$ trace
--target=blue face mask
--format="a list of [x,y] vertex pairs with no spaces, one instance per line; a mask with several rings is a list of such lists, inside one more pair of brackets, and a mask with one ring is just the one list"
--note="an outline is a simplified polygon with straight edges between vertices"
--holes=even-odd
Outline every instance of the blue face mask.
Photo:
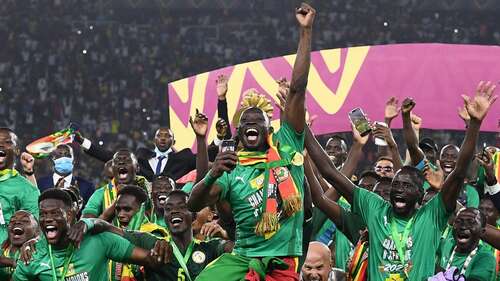
[[54,162],[54,167],[57,172],[61,174],[68,174],[72,172],[74,166],[73,165],[73,159],[68,157],[60,157],[62,158],[55,159]]

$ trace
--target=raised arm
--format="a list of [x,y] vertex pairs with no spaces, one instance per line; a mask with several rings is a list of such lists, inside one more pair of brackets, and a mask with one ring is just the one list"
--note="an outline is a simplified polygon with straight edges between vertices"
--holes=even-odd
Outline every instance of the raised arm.
[[353,124],[351,122],[351,127],[352,129],[354,142],[349,152],[346,160],[341,170],[341,173],[350,179],[354,173],[361,158],[363,154],[363,146],[368,142],[369,135],[362,137]]
[[495,248],[498,249],[500,249],[500,230],[499,230],[495,227],[490,225],[486,225],[485,230],[485,231],[482,236],[482,239],[486,242],[491,245]]
[[206,140],[206,136],[208,125],[208,118],[204,114],[199,112],[197,108],[196,113],[194,118],[190,117],[190,124],[196,136],[197,149],[196,160],[196,172],[197,170],[196,182],[201,181],[205,176],[208,170],[208,153]]
[[465,107],[470,117],[470,122],[465,134],[465,138],[462,144],[455,168],[446,179],[441,190],[443,200],[448,211],[453,211],[455,208],[455,203],[458,197],[465,178],[467,169],[473,158],[476,143],[482,121],[486,116],[489,109],[496,99],[498,97],[493,95],[496,86],[490,82],[485,83],[481,81],[478,86],[474,97],[463,96]]
[[382,125],[380,124],[376,124],[375,129],[373,133],[375,137],[378,137],[383,139],[386,141],[388,150],[388,154],[390,155],[393,160],[394,166],[394,171],[397,171],[403,166],[399,152],[398,147],[395,141],[390,128]]
[[309,158],[306,158],[304,165],[306,179],[309,184],[311,195],[312,201],[316,207],[317,207],[330,219],[337,225],[341,225],[342,223],[341,213],[340,206],[336,203],[325,196],[321,187],[320,183],[315,175],[314,171]]
[[411,113],[412,110],[415,106],[415,102],[410,98],[406,98],[403,102],[401,112],[402,112],[403,126],[403,134],[411,160],[412,165],[415,166],[419,164],[425,157],[423,151],[419,148],[418,143],[418,138],[412,126]]
[[218,111],[218,117],[219,119],[216,125],[218,134],[217,137],[219,140],[226,139],[231,139],[231,133],[230,124],[228,114],[228,109],[226,95],[227,97],[228,85],[228,77],[224,75],[219,75],[216,80],[218,101],[217,105]]
[[340,172],[336,168],[326,153],[323,149],[319,144],[309,128],[307,126],[305,129],[305,145],[309,155],[311,159],[316,166],[323,177],[326,180],[333,186],[334,186],[341,195],[346,198],[348,202],[352,203],[354,189],[357,188],[353,183]]
[[188,206],[191,211],[197,212],[207,206],[214,204],[218,201],[222,188],[214,183],[218,178],[222,176],[224,172],[230,172],[236,165],[238,160],[235,152],[231,151],[226,151],[218,154],[212,168],[203,179],[195,185],[188,200]]
[[310,6],[304,3],[302,3],[300,8],[296,9],[296,17],[300,27],[300,40],[298,46],[297,55],[294,64],[290,86],[290,92],[286,102],[284,119],[298,132],[303,132],[305,124],[305,96],[311,59],[310,58],[312,31],[312,27],[316,11]]

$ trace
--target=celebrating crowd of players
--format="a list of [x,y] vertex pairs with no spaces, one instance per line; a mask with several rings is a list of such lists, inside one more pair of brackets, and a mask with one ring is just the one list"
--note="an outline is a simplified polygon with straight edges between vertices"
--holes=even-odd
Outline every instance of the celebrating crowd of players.
[[[95,190],[86,180],[73,175],[74,158],[72,145],[59,145],[51,155],[54,165],[53,176],[37,179],[34,175],[34,157],[22,152],[15,131],[0,127],[0,239],[2,246],[0,280],[104,280],[322,280],[443,280],[495,280],[498,272],[500,235],[496,228],[500,204],[500,187],[495,173],[498,148],[489,147],[476,154],[475,150],[481,124],[495,100],[495,84],[480,81],[475,94],[463,96],[464,105],[459,115],[466,121],[465,137],[461,147],[446,144],[440,152],[432,139],[417,139],[421,119],[411,113],[417,102],[407,97],[400,105],[394,97],[387,102],[385,113],[387,126],[373,124],[372,135],[386,141],[372,170],[354,177],[355,168],[363,155],[362,149],[371,136],[362,134],[353,126],[354,143],[349,151],[345,140],[340,137],[331,138],[323,150],[313,134],[310,120],[306,120],[305,95],[309,70],[313,23],[316,11],[305,3],[295,13],[300,32],[297,55],[290,81],[280,80],[278,98],[281,111],[280,127],[277,131],[271,126],[268,100],[254,92],[248,93],[255,98],[241,107],[233,120],[235,132],[232,137],[226,102],[227,78],[222,76],[217,79],[218,110],[217,138],[207,145],[208,118],[199,111],[189,120],[196,137],[197,155],[187,149],[176,152],[174,133],[168,128],[159,128],[155,135],[155,149],[105,151],[78,132],[74,139],[86,153],[101,161],[109,182]],[[403,121],[403,133],[407,148],[406,160],[402,160],[390,129],[390,122],[400,114]],[[472,163],[476,165],[478,178],[466,178]],[[20,159],[20,165],[15,167],[16,158]]]

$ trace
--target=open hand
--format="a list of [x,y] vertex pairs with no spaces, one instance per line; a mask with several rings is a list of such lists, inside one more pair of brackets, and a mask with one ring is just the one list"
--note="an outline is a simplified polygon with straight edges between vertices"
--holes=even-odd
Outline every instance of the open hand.
[[193,130],[197,136],[204,137],[205,137],[207,132],[208,126],[208,119],[205,114],[202,113],[201,114],[197,108],[196,111],[194,118],[191,115],[189,121]]
[[305,3],[302,3],[300,7],[296,9],[296,18],[299,23],[300,26],[304,28],[311,28],[313,24],[316,12],[316,10],[314,9],[309,5]]
[[36,246],[35,246],[38,241],[38,237],[36,237],[25,242],[20,249],[20,257],[19,257],[24,263],[26,265],[30,263],[33,256],[36,251]]
[[172,247],[168,241],[164,240],[157,240],[154,247],[150,252],[150,256],[154,262],[153,262],[152,266],[157,268],[162,267],[162,265],[170,263],[172,260],[173,252]]
[[218,237],[228,241],[229,238],[227,232],[215,221],[211,221],[213,222],[208,222],[206,223],[201,227],[200,234],[206,237],[212,238],[214,237]]
[[425,178],[430,185],[433,189],[438,191],[441,189],[445,179],[443,170],[442,169],[439,160],[436,161],[436,170],[435,170],[431,167],[429,162],[426,159],[426,163],[423,171]]
[[77,223],[72,226],[69,230],[67,234],[68,238],[73,244],[77,248],[79,248],[84,236],[87,232],[88,231],[87,226],[83,221],[78,221]]
[[499,96],[493,95],[496,87],[497,86],[490,81],[486,82],[482,81],[477,85],[476,93],[474,97],[470,97],[466,95],[462,95],[464,102],[464,106],[471,119],[482,121],[486,116],[488,111],[491,106],[496,100]]
[[401,108],[398,108],[398,104],[399,102],[397,98],[395,97],[391,97],[386,103],[384,116],[385,114],[385,119],[389,121],[395,119],[393,118],[397,117],[401,110]]
[[221,100],[225,100],[228,89],[228,77],[225,75],[219,75],[217,78],[216,83],[218,99]]
[[279,101],[278,105],[277,105],[279,109],[283,112],[285,108],[287,98],[289,93],[290,87],[290,82],[288,82],[286,78],[283,77],[276,81],[277,82],[279,87],[278,89],[278,93],[276,94]]

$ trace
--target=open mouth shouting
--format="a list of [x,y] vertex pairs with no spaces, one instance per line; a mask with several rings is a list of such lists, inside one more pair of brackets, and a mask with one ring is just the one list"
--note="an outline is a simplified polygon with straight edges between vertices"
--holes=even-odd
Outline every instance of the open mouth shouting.
[[442,165],[443,171],[448,174],[452,172],[454,168],[454,165],[453,164],[448,162],[444,162]]
[[47,241],[51,244],[53,244],[57,242],[59,231],[56,225],[46,225],[43,230],[47,239]]
[[257,129],[253,128],[247,128],[244,133],[248,143],[251,145],[256,145],[258,141],[259,137],[259,133]]
[[119,167],[118,179],[123,182],[124,181],[126,181],[128,177],[128,169],[125,167],[121,167],[120,169]]
[[3,164],[6,160],[7,155],[6,151],[2,149],[1,151],[0,149],[0,164]]
[[470,230],[466,229],[462,230],[458,230],[456,234],[456,239],[457,243],[463,244],[467,244],[471,239],[471,234]]
[[23,226],[19,224],[17,225],[12,226],[14,227],[9,228],[10,235],[12,240],[15,241],[23,242],[27,239],[24,238],[26,237],[25,232],[24,226]]
[[157,200],[158,198],[158,202],[160,206],[164,206],[167,198],[167,195],[161,194],[159,196],[158,194]]

